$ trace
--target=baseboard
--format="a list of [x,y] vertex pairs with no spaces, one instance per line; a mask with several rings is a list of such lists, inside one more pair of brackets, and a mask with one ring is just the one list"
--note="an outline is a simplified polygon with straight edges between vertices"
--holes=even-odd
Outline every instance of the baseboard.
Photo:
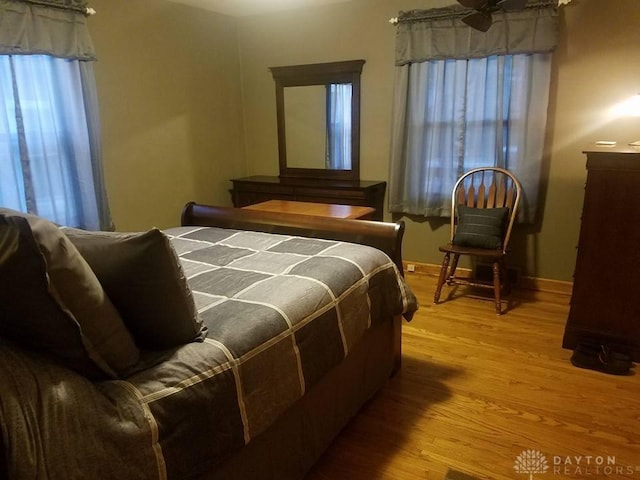
[[[570,296],[572,292],[573,283],[571,282],[534,277],[520,276],[518,279],[518,287],[524,289],[543,292],[562,294]],[[408,261],[403,261],[405,272],[409,271],[408,265],[413,265],[415,268],[414,273],[438,276],[440,272],[440,265]],[[472,278],[472,270],[468,268],[457,268],[456,275],[466,278]]]

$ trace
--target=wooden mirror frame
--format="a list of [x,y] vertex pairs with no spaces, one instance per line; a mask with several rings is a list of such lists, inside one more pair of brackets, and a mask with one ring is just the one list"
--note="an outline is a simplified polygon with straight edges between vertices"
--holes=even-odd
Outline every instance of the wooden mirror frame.
[[[277,67],[269,67],[276,85],[276,99],[279,163],[280,177],[333,179],[342,180],[359,180],[360,176],[359,160],[360,154],[360,77],[365,60],[352,60],[337,62]],[[287,167],[286,134],[284,87],[301,86],[326,85],[333,83],[350,83],[352,87],[351,110],[351,170],[341,170]]]

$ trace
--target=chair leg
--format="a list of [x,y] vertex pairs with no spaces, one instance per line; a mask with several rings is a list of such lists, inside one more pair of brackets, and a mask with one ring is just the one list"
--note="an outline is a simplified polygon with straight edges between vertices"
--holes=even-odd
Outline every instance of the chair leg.
[[454,254],[451,263],[450,267],[449,272],[446,278],[447,282],[447,284],[453,284],[449,282],[449,279],[453,280],[458,265],[459,257],[460,259],[460,254]]
[[434,296],[434,304],[438,303],[443,285],[446,279],[449,265],[450,257],[450,253],[446,252],[444,256],[441,268],[439,277],[438,282]]
[[501,261],[501,272],[505,295],[509,295],[511,292],[511,288],[512,286],[510,280],[509,282],[509,278],[506,261],[503,258]]
[[501,262],[497,261],[493,263],[493,281],[495,301],[496,314],[501,316]]

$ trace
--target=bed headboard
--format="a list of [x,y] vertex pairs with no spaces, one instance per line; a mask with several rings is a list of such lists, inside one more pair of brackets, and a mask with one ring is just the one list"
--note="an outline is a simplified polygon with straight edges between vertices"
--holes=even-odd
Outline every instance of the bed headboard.
[[350,242],[371,246],[383,251],[392,259],[402,274],[403,270],[401,247],[405,226],[403,220],[395,223],[321,217],[317,216],[271,212],[265,212],[246,209],[203,205],[192,202],[185,205],[182,212],[181,225],[186,226],[195,225],[258,231],[270,233],[283,234]]

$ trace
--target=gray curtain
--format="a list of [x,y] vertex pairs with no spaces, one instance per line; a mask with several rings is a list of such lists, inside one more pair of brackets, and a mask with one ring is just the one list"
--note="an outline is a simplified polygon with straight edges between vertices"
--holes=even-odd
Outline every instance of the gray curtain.
[[94,48],[87,28],[85,12],[86,2],[67,0],[53,0],[33,2],[29,1],[5,0],[0,0],[0,54],[44,54],[62,58],[66,58],[82,60],[96,60]]
[[92,172],[94,183],[97,211],[98,223],[100,230],[106,230],[113,231],[115,227],[112,221],[105,185],[102,163],[102,144],[97,92],[93,66],[92,62],[83,62],[80,62],[80,70],[82,86],[82,93],[84,102],[88,134],[88,140],[91,154]]
[[508,12],[502,11],[493,14],[493,24],[487,32],[481,32],[471,28],[462,22],[462,18],[472,11],[460,6],[454,6],[436,9],[400,12],[396,38],[396,65],[443,59],[465,59],[486,57],[492,55],[551,52],[557,44],[558,19],[557,2],[530,2],[525,10]]

